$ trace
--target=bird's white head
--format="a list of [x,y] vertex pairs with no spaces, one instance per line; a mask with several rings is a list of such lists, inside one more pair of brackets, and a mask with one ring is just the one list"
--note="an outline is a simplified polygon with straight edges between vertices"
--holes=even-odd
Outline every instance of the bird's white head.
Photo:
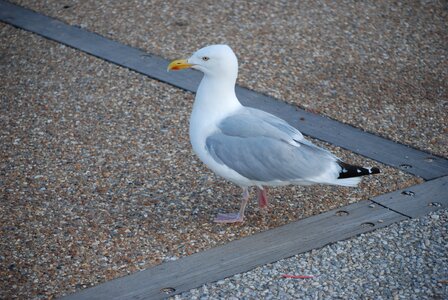
[[226,78],[236,80],[238,73],[238,64],[237,57],[229,46],[225,45],[212,45],[203,48],[195,52],[190,58],[186,59],[172,61],[168,66],[168,70],[179,70],[187,68],[191,68],[196,69],[202,72],[207,76],[211,77]]

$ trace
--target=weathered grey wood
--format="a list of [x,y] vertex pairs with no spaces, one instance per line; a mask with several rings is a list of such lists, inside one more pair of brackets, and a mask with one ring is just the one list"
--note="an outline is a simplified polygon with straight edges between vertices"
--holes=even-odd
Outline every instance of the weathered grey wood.
[[[305,134],[336,145],[386,164],[403,169],[405,171],[428,180],[448,175],[448,160],[412,148],[363,131],[353,127],[310,112],[305,111],[267,96],[241,87],[237,87],[237,93],[243,104],[265,110],[285,119]],[[194,92],[202,76],[199,72],[192,70],[185,70],[181,72],[166,72],[168,61],[158,56],[149,54],[139,49],[124,45],[78,27],[68,25],[59,21],[2,0],[0,0],[0,20],[13,25],[75,48],[113,63],[133,70],[183,89]]]
[[373,198],[373,201],[396,211],[400,213],[414,218],[442,208],[448,208],[448,176],[446,176],[407,188]]
[[[363,201],[345,207],[305,219],[239,240],[171,262],[162,264],[132,275],[107,282],[101,285],[70,295],[65,299],[160,299],[168,296],[160,290],[166,288],[175,288],[174,294],[239,273],[247,271],[264,264],[269,263],[323,246],[329,243],[345,239],[408,218],[378,205],[371,206],[372,201]],[[346,211],[348,215],[338,216],[337,212],[341,210]]]

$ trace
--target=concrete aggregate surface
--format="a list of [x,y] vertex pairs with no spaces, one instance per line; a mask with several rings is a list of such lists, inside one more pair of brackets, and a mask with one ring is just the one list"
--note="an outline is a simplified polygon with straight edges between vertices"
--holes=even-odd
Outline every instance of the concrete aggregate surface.
[[[320,141],[312,140],[350,163],[380,167],[382,174],[364,179],[358,188],[320,186],[275,188],[270,190],[270,211],[260,212],[253,200],[248,206],[246,223],[239,225],[221,225],[211,222],[217,213],[238,210],[241,190],[213,175],[192,153],[188,137],[188,120],[194,95],[22,30],[0,23],[0,272],[0,299],[51,299],[156,265],[358,201],[423,182],[419,178]],[[427,0],[402,2],[378,1],[189,1],[133,0],[128,1],[14,0],[13,2],[112,39],[170,59],[184,57],[207,44],[227,43],[234,49],[241,62],[239,84],[337,120],[437,155],[448,157],[448,53],[447,2]],[[353,299],[448,299],[448,210],[442,210],[283,260],[194,289],[172,299]],[[316,276],[312,279],[283,279],[283,273]]]
[[[406,221],[343,241],[338,242],[318,249],[254,269],[254,270],[215,282],[176,296],[171,298],[177,300],[188,299],[334,299],[448,299],[448,210],[441,210],[420,218]],[[282,274],[313,275],[311,279],[296,279],[282,278]]]
[[193,99],[192,95],[125,69],[8,25],[0,24],[1,82],[0,143],[1,147],[0,184],[1,201],[0,212],[0,298],[51,298],[81,289],[170,260],[187,255],[265,230],[351,203],[421,182],[418,178],[335,147],[321,143],[342,158],[353,163],[379,166],[384,173],[367,179],[357,188],[319,187],[288,187],[271,190],[271,210],[266,213],[259,212],[253,200],[248,209],[247,220],[243,225],[231,226],[214,224],[212,220],[217,213],[236,210],[239,205],[240,189],[212,175],[191,152],[187,133],[188,119]]
[[18,0],[15,2],[63,21],[98,33],[107,37],[171,59],[189,55],[194,51],[208,44],[227,43],[236,51],[241,63],[239,84],[270,95],[302,107],[388,138],[444,157],[448,157],[448,80],[448,50],[447,9],[445,1],[347,1],[218,1],[214,0],[170,1],[153,0],[109,1],[46,0],[42,1]]

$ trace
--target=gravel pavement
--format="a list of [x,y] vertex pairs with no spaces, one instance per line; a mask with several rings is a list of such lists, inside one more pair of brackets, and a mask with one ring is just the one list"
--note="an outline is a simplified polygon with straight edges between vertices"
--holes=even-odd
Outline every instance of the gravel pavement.
[[[51,298],[81,289],[161,263],[338,207],[419,183],[421,179],[325,143],[317,142],[351,163],[379,166],[384,173],[365,179],[358,189],[330,187],[287,187],[271,190],[272,210],[263,215],[251,205],[248,209],[247,222],[240,226],[223,226],[211,222],[216,213],[238,208],[239,189],[214,176],[192,154],[188,139],[187,126],[193,95],[1,22],[0,27],[1,96],[0,129],[1,162],[0,169],[0,298]],[[195,1],[188,5],[166,1],[24,1],[17,1],[33,9],[124,43],[170,58],[188,54],[207,43],[227,42],[237,50],[242,65],[240,84],[364,129],[436,154],[447,156],[446,105],[446,49],[440,45],[446,36],[446,15],[439,1],[414,1],[407,6],[398,3],[342,1],[340,6],[327,1],[303,1],[299,9],[287,1],[232,5],[227,2]],[[311,272],[317,278],[303,281],[279,279],[268,272],[275,264],[254,271],[271,279],[273,297],[301,294],[297,286],[322,288],[335,277],[319,275],[326,267],[318,264],[343,255],[334,251],[313,262],[317,252],[349,242],[342,242],[308,254],[309,265],[303,263],[303,269],[284,269],[291,273]],[[237,281],[227,279],[214,287],[235,296]],[[250,299],[262,296],[262,292],[245,285],[238,293],[260,293]],[[335,274],[348,268],[345,264],[329,263]],[[183,296],[188,298],[207,293],[199,289]],[[336,282],[341,285],[352,272],[346,271]],[[411,250],[405,250],[402,260],[406,263]],[[430,295],[440,295],[441,288],[433,288]],[[423,277],[429,287],[435,279]],[[446,226],[446,213],[438,218]],[[397,253],[393,239],[388,245]],[[368,277],[356,286],[370,283]],[[446,230],[440,235],[446,243]],[[419,281],[412,279],[411,283],[420,286]],[[280,281],[282,289],[274,287]]]
[[[448,299],[448,210],[439,210],[417,219],[404,221],[348,240],[342,241],[302,254],[254,269],[254,270],[215,282],[176,296],[172,299],[303,299]],[[283,279],[282,274],[301,275],[314,275],[312,279]]]
[[261,214],[253,201],[248,207],[246,223],[232,226],[212,223],[217,212],[231,212],[239,207],[240,188],[215,176],[200,163],[191,151],[187,130],[193,95],[91,56],[8,25],[0,24],[0,48],[3,58],[0,77],[1,81],[0,144],[2,155],[0,182],[0,225],[0,298],[23,297],[52,297],[84,288],[174,259],[332,209],[422,182],[419,178],[331,145],[318,142],[346,161],[366,165],[377,165],[384,173],[364,179],[358,188],[324,186],[314,187],[286,187],[271,189],[271,211]]
[[71,0],[14,0],[12,1],[73,25],[79,26],[107,37],[171,59],[186,56],[208,44],[225,43],[231,45],[239,59],[241,67],[238,83],[244,86],[388,138],[443,156],[448,156],[448,129],[445,125],[448,118],[448,53],[446,45],[448,38],[446,1],[434,0],[391,1],[387,0],[367,1],[340,0],[294,1],[230,1],[208,0],[171,1],[159,0],[134,0],[124,1],[90,0],[79,1]]

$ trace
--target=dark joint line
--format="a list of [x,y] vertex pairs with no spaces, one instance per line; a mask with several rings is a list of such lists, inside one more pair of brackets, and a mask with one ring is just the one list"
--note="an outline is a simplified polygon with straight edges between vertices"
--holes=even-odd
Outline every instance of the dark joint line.
[[409,219],[412,219],[412,217],[398,210],[396,210],[372,199],[370,197],[369,199],[370,201],[374,203],[374,204],[382,207],[398,214]]

